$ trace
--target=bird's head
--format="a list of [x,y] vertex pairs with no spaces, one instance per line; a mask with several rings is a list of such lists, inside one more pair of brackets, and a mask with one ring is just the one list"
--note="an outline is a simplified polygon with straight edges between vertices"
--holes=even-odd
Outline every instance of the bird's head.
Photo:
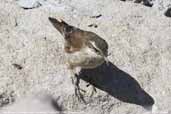
[[68,24],[64,21],[63,20],[59,21],[57,19],[50,17],[49,16],[49,20],[52,24],[63,36],[66,42],[65,41],[65,46],[66,50],[70,50],[71,52],[71,48],[72,46],[72,51],[76,51],[80,50],[83,45],[83,41],[84,43],[83,39],[85,39],[81,37],[83,37],[83,31],[75,27]]
[[60,21],[54,18],[50,17],[48,18],[49,20],[52,24],[61,34],[62,35],[63,35],[66,40],[69,38],[69,34],[73,33],[76,28],[68,24],[64,21],[62,20]]

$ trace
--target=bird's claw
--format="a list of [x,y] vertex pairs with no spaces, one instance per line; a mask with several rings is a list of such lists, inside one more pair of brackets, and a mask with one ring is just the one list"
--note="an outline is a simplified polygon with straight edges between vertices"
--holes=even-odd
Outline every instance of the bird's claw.
[[75,95],[81,103],[82,100],[85,104],[86,103],[84,99],[84,94],[87,92],[79,87],[80,80],[78,76],[76,75],[73,77],[71,77],[72,81],[73,84],[75,88],[74,87],[75,91]]

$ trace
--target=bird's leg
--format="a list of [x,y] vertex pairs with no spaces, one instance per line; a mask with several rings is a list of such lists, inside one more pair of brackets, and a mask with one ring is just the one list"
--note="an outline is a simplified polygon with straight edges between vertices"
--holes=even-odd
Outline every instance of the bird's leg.
[[80,77],[76,75],[76,79],[75,88],[75,94],[79,101],[84,101],[82,102],[86,103],[84,99],[84,97],[82,93],[81,92],[81,91],[85,93],[85,90],[82,90],[79,85],[80,81]]
[[80,78],[78,74],[73,71],[75,70],[73,66],[69,65],[71,66],[69,66],[71,73],[72,84],[74,85],[75,93],[75,94],[78,99],[79,100],[84,102],[85,104],[85,101],[82,93],[80,92],[84,92],[85,94],[85,90],[81,89],[79,85],[80,81]]
[[[76,81],[78,81],[77,77],[79,76],[79,72],[75,70],[77,69],[72,65],[69,64],[68,68],[69,68],[71,72],[71,76],[72,84],[75,85],[79,82]],[[78,85],[79,87],[79,84]]]
[[107,66],[111,65],[110,64],[109,59],[106,57],[104,58]]

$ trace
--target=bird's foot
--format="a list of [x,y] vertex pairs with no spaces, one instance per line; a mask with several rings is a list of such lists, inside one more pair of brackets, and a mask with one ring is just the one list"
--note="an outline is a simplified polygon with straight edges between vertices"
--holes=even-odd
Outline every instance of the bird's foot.
[[89,86],[91,87],[87,90],[89,91],[86,91],[86,94],[90,97],[91,97],[96,93],[97,93],[96,89],[93,85],[89,85],[88,83],[87,88]]
[[84,98],[84,94],[86,93],[86,91],[82,89],[78,86],[76,86],[75,89],[75,95],[81,103],[81,100],[83,103],[87,103],[86,102]]
[[75,88],[74,87],[75,91],[75,95],[81,103],[81,101],[84,103],[86,103],[84,99],[84,94],[87,92],[85,90],[81,89],[79,85],[80,81],[80,77],[79,79],[78,75],[73,76],[75,77],[71,77],[72,81],[73,84]]

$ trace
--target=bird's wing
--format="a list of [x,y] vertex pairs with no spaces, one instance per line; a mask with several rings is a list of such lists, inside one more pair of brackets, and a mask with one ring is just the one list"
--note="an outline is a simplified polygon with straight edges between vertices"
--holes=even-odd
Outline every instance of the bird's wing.
[[102,56],[103,54],[106,58],[108,55],[108,45],[106,41],[96,34],[91,32],[90,31],[90,35],[89,33],[87,37],[88,37],[88,40],[92,46],[98,50],[101,54]]
[[[109,61],[107,57],[103,51],[104,50],[102,50],[97,47],[95,42],[93,41],[89,41],[90,45],[90,47],[96,51],[96,53],[97,53],[102,56],[103,56],[107,64],[109,63]],[[106,51],[106,53],[107,53],[107,52]]]
[[90,45],[90,47],[94,50],[99,54],[103,56],[105,55],[103,53],[102,50],[97,47],[95,42],[93,41],[89,41]]

